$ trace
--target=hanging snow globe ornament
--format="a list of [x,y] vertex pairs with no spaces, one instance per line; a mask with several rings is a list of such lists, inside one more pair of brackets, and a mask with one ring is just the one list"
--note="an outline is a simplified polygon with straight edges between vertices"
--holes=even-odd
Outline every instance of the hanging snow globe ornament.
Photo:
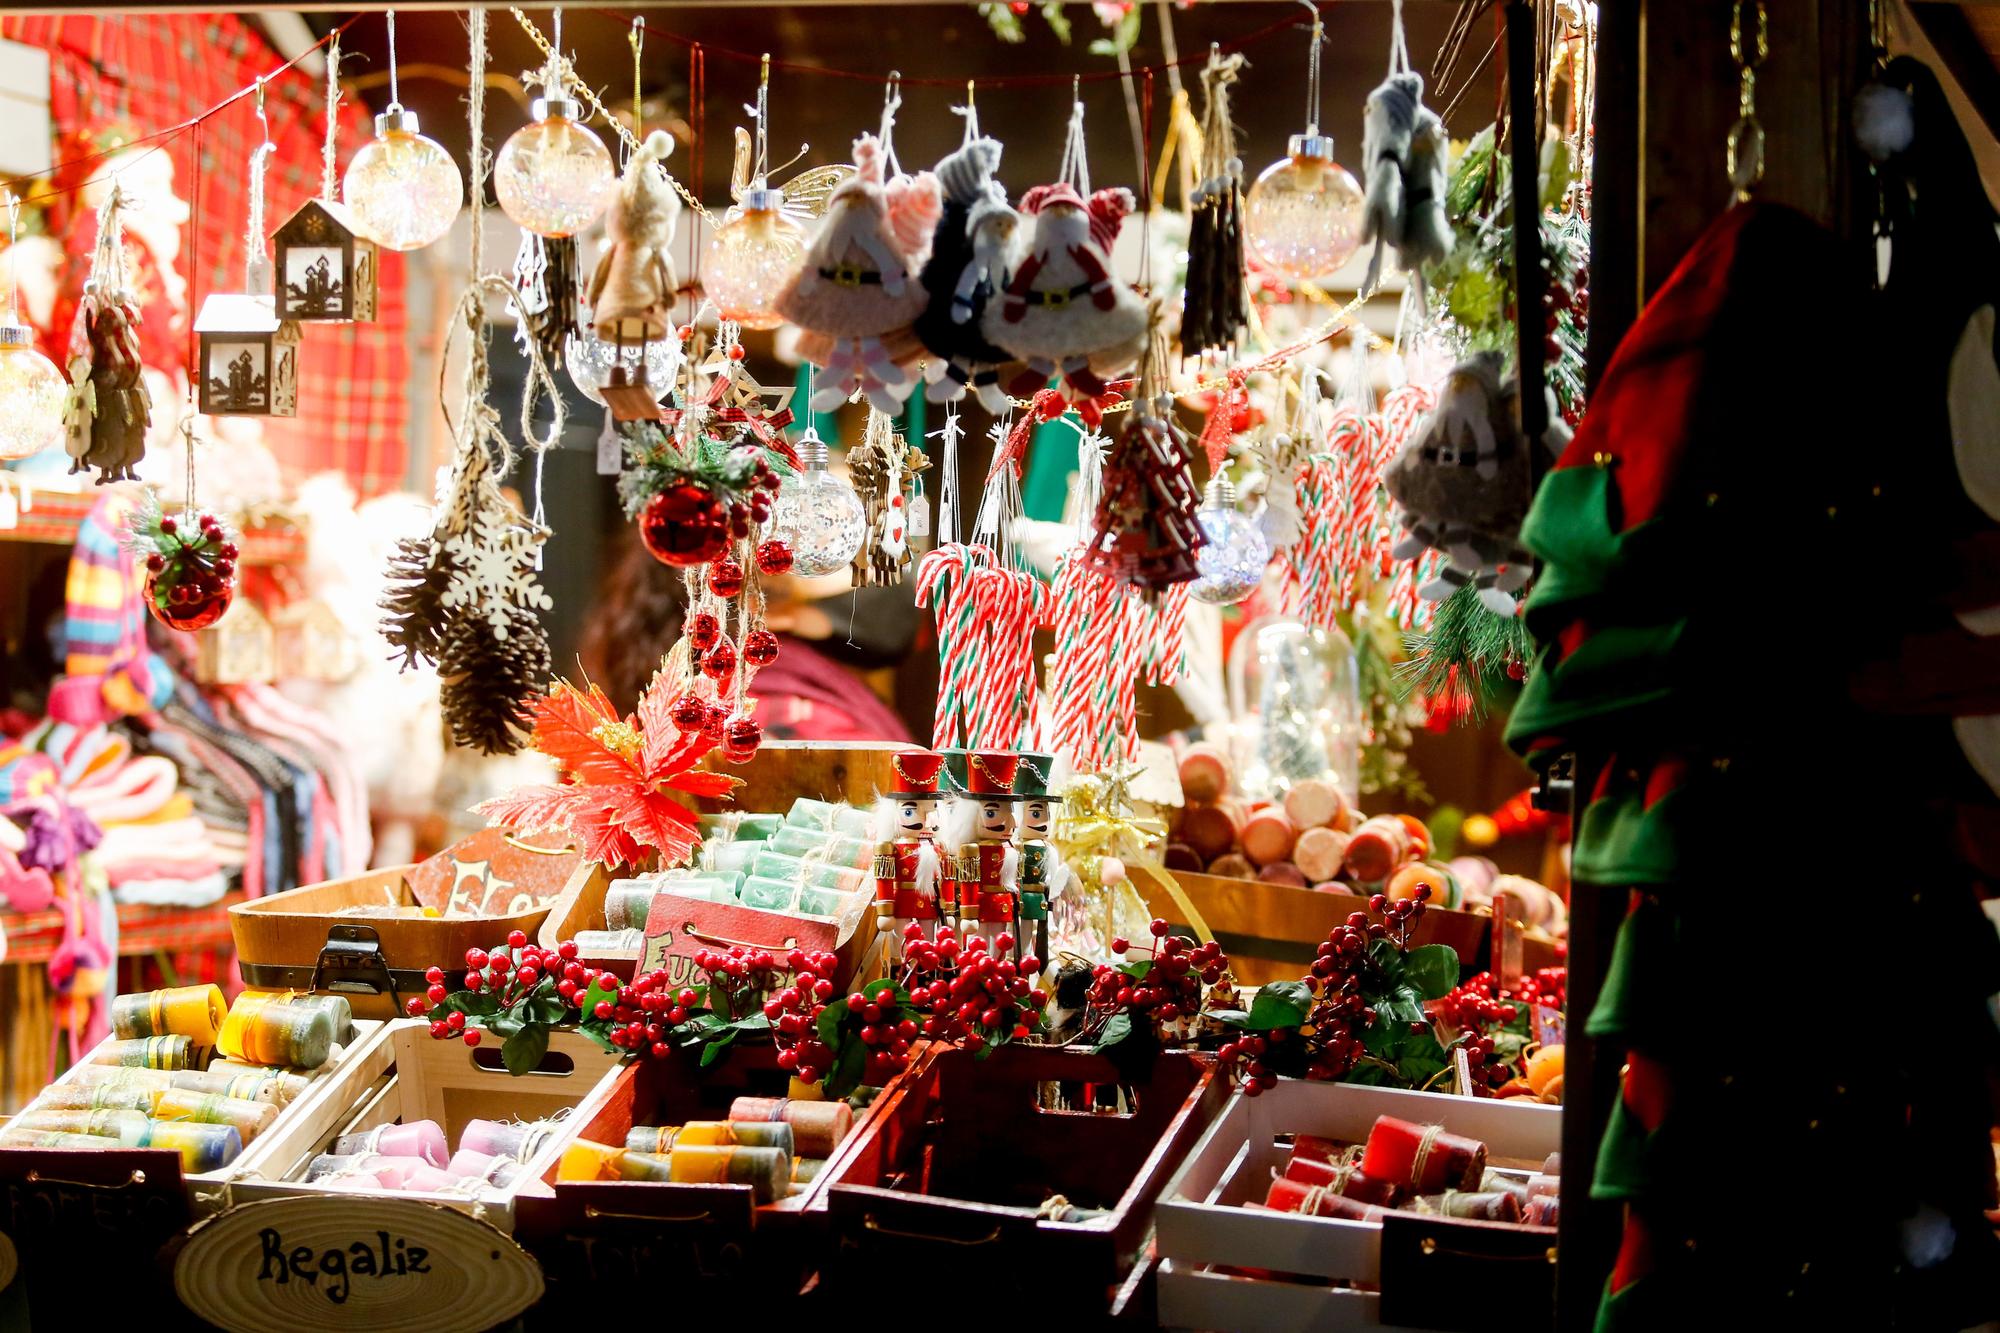
[[852,486],[827,468],[828,448],[810,428],[800,438],[796,447],[802,467],[781,482],[771,516],[769,538],[783,543],[792,555],[792,571],[807,578],[830,574],[850,566],[860,550],[866,526],[866,516],[862,501]]
[[494,187],[501,209],[521,227],[548,237],[569,237],[590,228],[610,202],[615,180],[615,164],[603,141],[583,123],[580,104],[566,95],[565,64],[561,56],[561,10],[555,11],[554,44],[541,79],[543,94],[532,103],[533,122],[514,133],[503,145],[494,162]]
[[1286,157],[1266,168],[1252,185],[1245,199],[1245,242],[1259,264],[1293,280],[1308,280],[1329,274],[1346,262],[1360,246],[1364,195],[1354,176],[1334,160],[1334,140],[1319,132],[1319,59],[1323,28],[1315,10],[1309,71],[1308,122],[1305,132],[1290,138]]
[[1229,605],[1241,602],[1258,589],[1271,556],[1270,544],[1255,519],[1238,509],[1235,486],[1227,477],[1218,475],[1210,480],[1196,516],[1206,540],[1196,552],[1197,578],[1190,584],[1189,594],[1194,600],[1213,605]]
[[420,133],[417,117],[403,108],[397,98],[393,10],[388,14],[390,103],[375,119],[375,138],[350,161],[342,186],[342,198],[360,232],[377,244],[398,251],[413,251],[434,243],[449,230],[464,201],[464,183],[456,163],[442,146]]
[[6,195],[10,241],[8,256],[9,299],[5,320],[0,322],[0,459],[11,460],[27,458],[61,441],[65,433],[64,407],[69,385],[53,362],[36,348],[33,329],[21,320],[18,307],[18,270],[16,257],[18,202],[10,190]]

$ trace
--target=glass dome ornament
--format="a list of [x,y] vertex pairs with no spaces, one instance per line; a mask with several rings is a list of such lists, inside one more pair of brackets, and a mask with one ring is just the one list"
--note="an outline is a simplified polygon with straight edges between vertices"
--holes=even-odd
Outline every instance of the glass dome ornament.
[[602,392],[617,367],[625,368],[627,382],[640,382],[630,373],[643,367],[643,383],[653,389],[655,401],[664,401],[675,385],[683,359],[682,343],[674,338],[641,342],[607,340],[597,337],[586,320],[580,333],[568,339],[563,357],[573,383],[586,398],[600,406],[609,406]]
[[805,230],[783,211],[785,196],[781,189],[761,185],[747,190],[710,239],[705,250],[702,277],[705,293],[717,306],[722,318],[738,322],[744,329],[774,329],[784,322],[773,307],[779,290],[801,264],[807,242]]
[[1242,720],[1230,740],[1242,794],[1251,800],[1276,798],[1302,778],[1333,780],[1351,802],[1358,797],[1363,719],[1354,648],[1340,630],[1310,625],[1294,617],[1265,617],[1238,634],[1228,658],[1228,680],[1232,716]]
[[1245,197],[1245,242],[1261,265],[1293,280],[1308,280],[1329,274],[1346,262],[1360,245],[1364,195],[1354,176],[1334,161],[1334,140],[1319,132],[1319,55],[1323,32],[1321,21],[1315,12],[1309,68],[1308,121],[1305,133],[1290,137],[1286,157],[1264,169]]
[[[495,160],[493,173],[496,196],[503,211],[521,227],[547,237],[570,237],[590,227],[609,205],[615,182],[614,160],[600,138],[581,121],[579,103],[558,94],[537,98],[532,105],[533,122],[517,131],[506,141]],[[562,87],[554,58],[544,84],[553,90]]]
[[1271,547],[1257,520],[1238,509],[1234,483],[1219,474],[1210,480],[1196,515],[1206,540],[1197,553],[1197,578],[1190,584],[1189,594],[1194,600],[1213,605],[1231,605],[1242,601],[1258,589],[1271,556]]
[[363,234],[385,248],[409,252],[433,244],[448,231],[463,204],[463,179],[455,162],[441,145],[419,133],[417,117],[394,103],[375,118],[376,138],[353,157],[343,181],[342,199]]
[[767,531],[769,536],[785,542],[793,554],[792,572],[807,578],[830,574],[850,565],[860,550],[867,520],[862,503],[853,486],[827,469],[827,446],[809,428],[797,443],[802,467],[781,482]]

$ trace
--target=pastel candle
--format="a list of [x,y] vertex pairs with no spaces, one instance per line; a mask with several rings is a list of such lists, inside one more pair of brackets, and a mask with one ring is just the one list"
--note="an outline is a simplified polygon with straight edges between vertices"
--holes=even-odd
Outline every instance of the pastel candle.
[[388,1123],[363,1132],[344,1135],[335,1140],[331,1152],[341,1154],[369,1151],[394,1156],[414,1157],[436,1167],[444,1167],[449,1156],[444,1131],[434,1121],[422,1120],[408,1123]]
[[91,1058],[93,1063],[106,1064],[159,1071],[175,1071],[189,1068],[194,1060],[195,1045],[188,1036],[170,1035],[108,1041],[99,1046]]
[[809,1183],[817,1178],[826,1165],[825,1159],[806,1157],[798,1157],[793,1162],[792,1180],[795,1185]]
[[[559,1158],[556,1177],[557,1181],[578,1182],[617,1179],[617,1160],[626,1154],[626,1150],[579,1138],[567,1146]],[[462,1149],[459,1157],[467,1156]]]
[[1346,1146],[1334,1140],[1312,1135],[1299,1134],[1293,1138],[1291,1156],[1293,1160],[1306,1159],[1327,1162],[1337,1161],[1346,1150]]
[[116,1149],[122,1145],[115,1138],[61,1131],[40,1131],[11,1126],[0,1130],[0,1147],[13,1148],[96,1150]]
[[802,1101],[785,1098],[739,1097],[730,1105],[729,1120],[739,1122],[787,1122],[792,1128],[796,1153],[806,1156],[829,1157],[852,1127],[852,1111],[845,1101]]
[[796,882],[752,874],[743,883],[740,901],[746,906],[768,911],[790,911],[800,891]]
[[671,1180],[683,1183],[725,1183],[751,1186],[757,1203],[769,1203],[783,1193],[790,1179],[790,1158],[778,1149],[743,1146],[675,1144],[670,1156]]
[[238,1131],[230,1125],[175,1121],[153,1121],[146,1147],[180,1152],[184,1172],[195,1173],[217,1170],[233,1161],[242,1152],[242,1138]]
[[187,1075],[185,1070],[180,1073],[110,1064],[88,1063],[73,1068],[68,1077],[73,1083],[88,1086],[116,1085],[154,1090],[162,1090],[176,1085],[176,1080]]
[[10,1123],[24,1130],[46,1133],[56,1132],[110,1138],[123,1147],[141,1147],[147,1144],[149,1128],[148,1117],[142,1112],[130,1109],[59,1109],[39,1110],[31,1109],[22,1112]]
[[319,1154],[309,1163],[305,1178],[308,1182],[332,1184],[343,1178],[366,1177],[365,1183],[391,1189],[401,1188],[408,1173],[416,1167],[426,1165],[417,1159],[394,1158],[374,1153],[363,1152],[351,1154]]
[[427,1164],[420,1163],[409,1170],[399,1187],[404,1190],[428,1193],[452,1192],[458,1187],[460,1179]]
[[625,1143],[626,1150],[655,1154],[668,1153],[678,1136],[680,1127],[668,1126],[634,1126],[628,1132]]
[[661,888],[655,881],[641,880],[616,881],[607,892],[604,901],[605,926],[609,930],[644,929],[654,900]]
[[1486,1168],[1487,1148],[1482,1142],[1447,1132],[1440,1125],[1422,1126],[1393,1117],[1379,1116],[1369,1134],[1361,1164],[1364,1174],[1419,1194],[1436,1194],[1448,1188],[1474,1189]]
[[153,1114],[157,1120],[230,1125],[236,1129],[246,1145],[275,1120],[279,1108],[268,1103],[184,1090],[170,1090],[159,1095]]
[[112,1001],[111,1018],[114,1036],[123,1039],[171,1035],[187,1036],[197,1046],[214,1047],[226,1010],[223,994],[218,986],[210,984],[167,988],[118,996]]
[[467,1123],[461,1134],[459,1148],[489,1155],[510,1158],[526,1163],[533,1156],[556,1126],[551,1122],[507,1122],[477,1119]]
[[1392,1184],[1371,1178],[1354,1165],[1294,1157],[1285,1167],[1282,1177],[1302,1183],[1321,1187],[1338,1194],[1383,1206],[1392,1206],[1396,1201],[1398,1192]]
[[335,1016],[326,1009],[273,998],[247,995],[237,997],[223,1025],[218,1044],[226,1057],[261,1066],[280,1066],[314,1069],[326,1063],[335,1040]]
[[121,1083],[52,1085],[37,1096],[27,1110],[133,1110],[150,1115],[158,1090]]
[[1346,848],[1345,868],[1349,879],[1358,884],[1375,884],[1387,878],[1391,872],[1411,855],[1410,835],[1405,825],[1395,817],[1386,815],[1373,817],[1363,822],[1353,833]]
[[1281,1177],[1272,1181],[1265,1202],[1266,1207],[1279,1211],[1362,1221],[1378,1221],[1385,1210],[1379,1206],[1345,1196],[1319,1186]]
[[206,1067],[207,1073],[231,1077],[241,1076],[276,1077],[286,1080],[286,1086],[294,1090],[286,1098],[302,1093],[311,1082],[325,1072],[324,1067],[306,1068],[280,1068],[221,1056],[210,1061]]
[[512,1183],[522,1169],[521,1163],[510,1158],[486,1154],[462,1147],[443,1168],[447,1174],[457,1179],[475,1179],[503,1188]]
[[1522,1216],[1522,1206],[1518,1195],[1508,1191],[1476,1192],[1449,1190],[1437,1198],[1436,1209],[1443,1216],[1475,1220],[1518,1223]]
[[1555,1228],[1559,1225],[1559,1196],[1553,1193],[1531,1196],[1523,1215],[1523,1221],[1529,1225]]

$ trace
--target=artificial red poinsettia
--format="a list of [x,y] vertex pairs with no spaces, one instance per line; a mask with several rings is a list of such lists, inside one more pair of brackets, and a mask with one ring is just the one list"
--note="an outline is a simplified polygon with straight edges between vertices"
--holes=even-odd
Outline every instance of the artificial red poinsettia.
[[474,812],[521,834],[558,831],[574,839],[588,860],[615,866],[636,866],[654,851],[666,867],[686,861],[700,841],[694,812],[668,793],[713,797],[729,795],[740,780],[694,767],[716,743],[699,730],[680,732],[668,715],[673,684],[656,675],[631,718],[623,718],[602,691],[587,681],[582,688],[560,680],[533,704],[533,748],[557,761],[561,782],[527,786],[474,807]]

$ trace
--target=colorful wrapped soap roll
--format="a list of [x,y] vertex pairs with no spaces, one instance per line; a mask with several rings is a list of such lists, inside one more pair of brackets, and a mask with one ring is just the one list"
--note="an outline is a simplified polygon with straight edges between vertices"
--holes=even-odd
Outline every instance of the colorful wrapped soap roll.
[[748,868],[751,875],[797,882],[814,887],[851,892],[861,886],[863,879],[861,872],[853,867],[816,859],[766,851],[753,858]]
[[1306,778],[1297,781],[1285,792],[1283,804],[1286,814],[1300,831],[1339,825],[1342,820],[1348,802],[1337,785],[1325,779]]
[[149,1135],[149,1118],[144,1112],[131,1109],[28,1109],[14,1117],[10,1124],[23,1130],[45,1133],[55,1132],[103,1137],[115,1140],[119,1147],[146,1147]]
[[1307,827],[1300,833],[1293,849],[1293,861],[1309,880],[1316,884],[1334,879],[1338,875],[1345,858],[1348,836],[1334,829],[1322,827]]
[[159,1095],[153,1111],[155,1120],[229,1125],[237,1130],[244,1144],[251,1142],[277,1118],[278,1108],[270,1103],[182,1090],[169,1090]]
[[354,1039],[354,1024],[351,1005],[346,997],[334,994],[308,994],[293,996],[290,1003],[323,1009],[332,1017],[334,1030],[334,1042],[342,1046],[351,1045]]
[[1338,1163],[1308,1158],[1293,1157],[1287,1164],[1282,1174],[1284,1178],[1326,1188],[1338,1194],[1383,1206],[1395,1206],[1399,1193],[1391,1183],[1377,1180],[1367,1175],[1355,1163]]
[[191,1174],[217,1170],[231,1163],[242,1152],[242,1137],[234,1127],[223,1124],[157,1120],[152,1122],[146,1147],[176,1151],[181,1155],[183,1170]]
[[697,816],[697,823],[705,844],[721,843],[733,840],[743,842],[762,841],[772,836],[783,823],[783,818],[775,813],[753,812],[726,812]]
[[603,958],[638,957],[644,947],[644,932],[635,928],[603,931],[578,931],[574,938],[580,954],[586,957]]
[[610,931],[634,929],[643,931],[654,900],[660,892],[660,885],[654,880],[621,880],[614,882],[606,892],[604,903],[605,927]]
[[1478,1192],[1449,1190],[1442,1194],[1418,1198],[1414,1206],[1416,1211],[1457,1218],[1518,1224],[1523,1214],[1521,1199],[1517,1194],[1507,1191]]
[[1446,1131],[1441,1125],[1422,1126],[1390,1116],[1380,1116],[1371,1129],[1361,1162],[1363,1173],[1416,1194],[1438,1194],[1447,1189],[1473,1191],[1486,1170],[1488,1150],[1484,1143]]
[[801,887],[794,881],[780,880],[752,874],[744,880],[739,901],[745,906],[770,911],[791,911],[794,907]]
[[445,1174],[458,1180],[476,1180],[501,1188],[506,1188],[518,1177],[524,1168],[521,1162],[510,1158],[482,1153],[469,1148],[461,1148],[444,1167]]
[[769,1203],[784,1194],[790,1181],[791,1157],[777,1149],[751,1146],[676,1144],[670,1153],[671,1179],[678,1183],[707,1183],[749,1185],[758,1204]]
[[[765,841],[724,843],[707,849],[705,853],[705,864],[710,871],[723,876],[738,876],[745,872],[752,859],[771,844]],[[663,891],[674,891],[668,884],[662,884]]]
[[328,1061],[334,1042],[335,1016],[324,1008],[295,1003],[271,995],[255,996],[246,993],[237,999],[224,1022],[218,1044],[224,1056],[254,1065],[317,1069]]
[[1380,1206],[1342,1195],[1324,1187],[1282,1177],[1271,1181],[1265,1202],[1266,1207],[1279,1211],[1368,1222],[1378,1221],[1386,1210]]
[[363,1178],[387,1189],[403,1189],[405,1180],[412,1170],[429,1165],[416,1158],[401,1158],[366,1152],[350,1154],[319,1154],[308,1163],[305,1179],[309,1182],[328,1183],[339,1178]]
[[826,1160],[821,1158],[799,1157],[793,1161],[792,1182],[797,1185],[810,1183],[818,1177],[826,1166]]
[[1239,830],[1238,821],[1226,807],[1211,805],[1192,805],[1183,811],[1179,825],[1179,840],[1191,849],[1204,865],[1227,853],[1235,846]]
[[802,797],[795,800],[784,821],[783,827],[830,831],[857,837],[871,836],[874,822],[871,812],[841,803],[831,803],[811,798]]
[[197,1048],[187,1035],[172,1035],[107,1041],[96,1048],[91,1057],[93,1063],[159,1071],[176,1071],[191,1068],[197,1057]]
[[859,867],[872,858],[873,844],[856,835],[845,833],[831,833],[788,825],[777,832],[766,845],[769,850],[797,856],[818,852],[828,863]]
[[134,1110],[146,1115],[151,1113],[154,1101],[166,1090],[112,1082],[95,1084],[78,1083],[53,1085],[43,1090],[30,1105],[29,1110]]
[[0,1147],[15,1149],[49,1149],[104,1150],[120,1148],[121,1144],[116,1138],[60,1131],[37,1131],[10,1124],[0,1128]]
[[311,1076],[275,1069],[254,1067],[243,1073],[212,1067],[207,1070],[180,1071],[171,1075],[173,1088],[190,1091],[214,1093],[246,1100],[265,1101],[282,1108],[312,1085]]
[[302,1093],[311,1082],[326,1073],[328,1067],[296,1068],[269,1066],[251,1061],[220,1056],[207,1063],[206,1073],[230,1078],[241,1077],[278,1077],[286,1080],[285,1086],[290,1089],[284,1100]]
[[852,1127],[852,1110],[845,1101],[804,1101],[788,1098],[746,1097],[736,1098],[730,1107],[729,1118],[732,1122],[787,1122],[792,1128],[796,1153],[803,1156],[830,1157]]
[[845,903],[852,895],[852,891],[809,884],[801,887],[796,911],[804,915],[831,918],[839,916]]
[[467,1123],[460,1137],[459,1149],[489,1155],[509,1158],[525,1163],[534,1156],[559,1126],[554,1121],[520,1122],[507,1122],[484,1119],[476,1119]]
[[88,1063],[74,1067],[67,1077],[72,1084],[88,1086],[114,1085],[152,1090],[163,1090],[176,1085],[175,1079],[187,1076],[198,1076],[200,1071],[170,1071],[106,1064]]
[[187,1036],[195,1046],[214,1047],[227,1009],[221,988],[211,984],[167,988],[117,996],[112,1002],[111,1017],[114,1036],[125,1039],[173,1035]]
[[645,1181],[666,1182],[674,1180],[670,1158],[662,1155],[631,1150],[580,1139],[565,1148],[558,1165],[557,1177],[558,1181]]
[[1260,882],[1280,885],[1304,890],[1308,885],[1308,879],[1299,866],[1290,861],[1280,860],[1263,866],[1259,869],[1257,877]]
[[1383,814],[1364,821],[1352,834],[1347,845],[1344,865],[1347,878],[1357,884],[1371,885],[1385,880],[1399,865],[1412,858],[1413,852],[1409,830],[1397,816]]
[[457,1192],[463,1189],[464,1178],[452,1176],[447,1172],[423,1163],[418,1163],[407,1172],[400,1188],[410,1191],[429,1193],[444,1193]]
[[784,1120],[768,1121],[692,1121],[681,1127],[674,1142],[685,1144],[729,1144],[778,1148],[789,1156],[795,1151],[795,1133],[791,1124]]
[[421,1120],[407,1123],[389,1123],[364,1131],[342,1135],[335,1140],[329,1151],[341,1155],[373,1151],[385,1155],[417,1158],[437,1167],[444,1167],[449,1157],[445,1133],[435,1121]]

